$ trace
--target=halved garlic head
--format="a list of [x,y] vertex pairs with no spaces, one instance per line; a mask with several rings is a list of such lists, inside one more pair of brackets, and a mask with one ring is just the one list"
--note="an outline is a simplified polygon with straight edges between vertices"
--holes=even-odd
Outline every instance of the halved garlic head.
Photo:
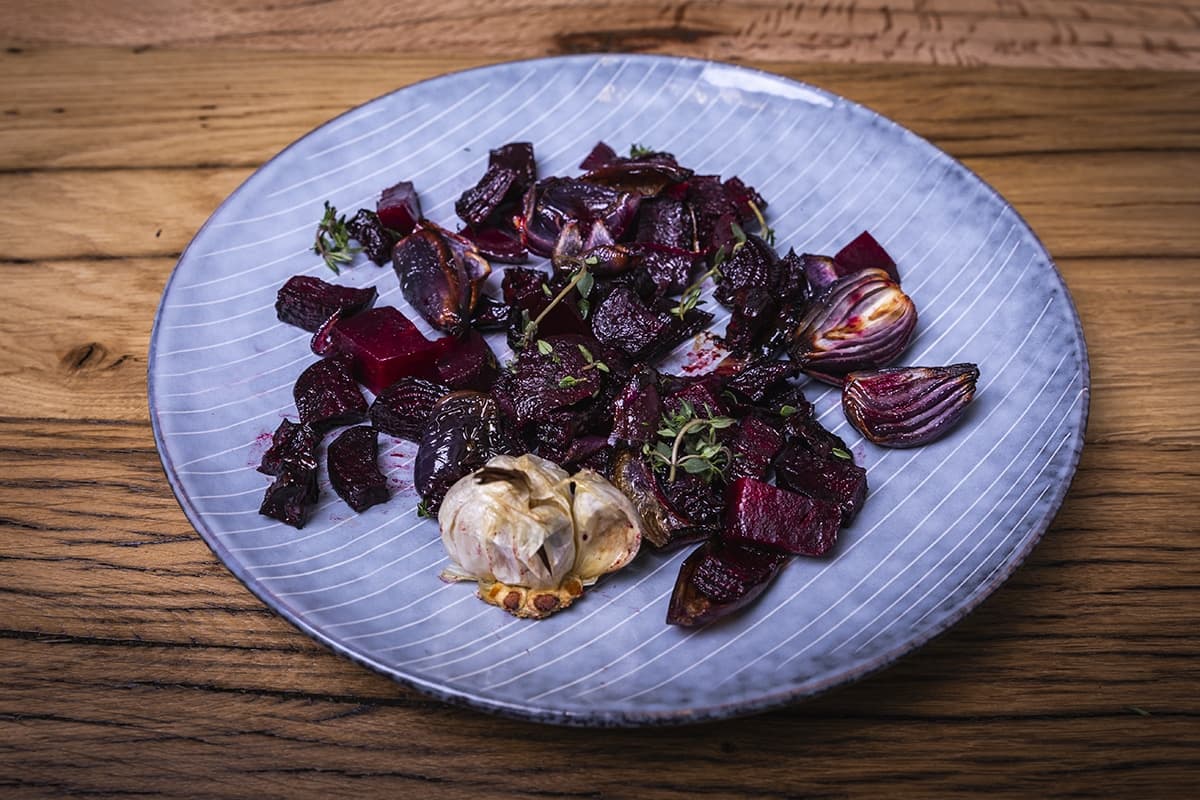
[[445,496],[438,515],[442,540],[453,564],[441,574],[444,580],[476,580],[481,598],[522,617],[542,617],[568,605],[601,575],[623,567],[637,554],[641,539],[639,516],[623,494],[595,472],[585,470],[572,477],[554,463],[529,453],[518,457],[496,456],[480,469],[456,482]]

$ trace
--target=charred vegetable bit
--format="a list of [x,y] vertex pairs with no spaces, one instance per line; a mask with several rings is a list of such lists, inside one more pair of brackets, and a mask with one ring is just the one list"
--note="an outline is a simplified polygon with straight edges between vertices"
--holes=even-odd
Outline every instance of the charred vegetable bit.
[[340,267],[351,263],[355,255],[361,252],[361,248],[350,244],[352,236],[348,228],[345,215],[338,215],[336,208],[327,201],[324,204],[324,215],[318,224],[312,249],[315,254],[321,256],[326,266],[336,274],[340,274]]
[[397,381],[376,397],[369,410],[370,421],[375,428],[389,435],[419,443],[434,406],[441,398],[450,393],[450,387],[414,376],[406,376]]
[[461,335],[466,331],[480,296],[482,282],[490,275],[491,267],[469,240],[423,219],[413,232],[397,244],[393,252],[393,267],[399,278],[404,296],[429,324],[439,330],[455,336]]
[[377,462],[377,446],[378,432],[370,426],[356,426],[344,430],[327,448],[328,471],[334,491],[352,508],[361,513],[371,506],[388,501],[389,496],[386,477],[379,470]]
[[460,478],[477,469],[494,456],[504,454],[515,455],[523,450],[509,431],[493,398],[480,392],[460,391],[450,393],[435,403],[423,432],[414,465],[414,484],[429,512],[437,511],[446,492]]
[[787,554],[749,546],[728,543],[711,538],[691,554],[682,564],[670,602],[666,621],[670,624],[690,627],[707,624],[745,606],[757,598],[790,558]]
[[351,236],[360,243],[362,250],[372,262],[379,266],[389,263],[394,242],[399,236],[385,227],[376,212],[365,209],[359,209],[355,216],[346,223],[346,227]]
[[357,383],[351,375],[350,358],[341,354],[313,363],[300,374],[293,389],[294,398],[301,422],[322,433],[334,427],[361,422],[365,417],[368,409],[366,401]]
[[316,449],[319,436],[308,424],[296,424],[285,418],[273,435],[271,447],[264,455],[258,470],[275,478],[267,489],[259,512],[297,528],[303,527],[310,511],[318,498]]
[[330,284],[311,276],[297,275],[285,282],[278,291],[275,306],[279,320],[314,333],[333,315],[340,312],[344,316],[350,316],[371,307],[377,297],[377,291],[372,287],[357,289]]

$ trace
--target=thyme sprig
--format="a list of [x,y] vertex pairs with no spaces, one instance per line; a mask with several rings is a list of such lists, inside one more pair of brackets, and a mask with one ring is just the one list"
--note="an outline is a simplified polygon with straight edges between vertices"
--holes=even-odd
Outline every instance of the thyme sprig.
[[756,218],[760,229],[760,234],[764,241],[769,245],[774,246],[776,241],[776,234],[773,228],[768,226],[764,215],[758,205],[751,200],[749,203],[750,207]]
[[323,217],[318,225],[312,250],[323,259],[324,263],[336,274],[340,274],[340,266],[350,263],[363,248],[349,244],[352,236],[347,226],[346,215],[338,215],[336,207],[325,201]]
[[[594,278],[589,271],[589,267],[593,266],[599,262],[593,255],[585,258],[572,259],[576,269],[569,281],[550,301],[537,316],[525,322],[522,331],[522,336],[519,349],[524,349],[536,337],[539,325],[554,307],[564,300],[571,291],[578,288],[581,296],[581,303],[585,302],[594,284]],[[581,315],[586,315],[586,310],[581,309]],[[544,292],[546,287],[543,283]]]
[[731,427],[737,420],[724,416],[715,416],[711,408],[705,407],[706,416],[698,416],[692,404],[684,399],[676,412],[663,415],[657,433],[659,440],[652,445],[648,443],[643,446],[643,452],[657,469],[666,469],[668,482],[675,481],[679,468],[689,474],[697,475],[707,482],[723,476],[733,457],[732,450],[718,440],[718,431]]
[[640,158],[654,154],[656,152],[654,149],[638,143],[633,143],[630,148],[630,158],[635,159]]

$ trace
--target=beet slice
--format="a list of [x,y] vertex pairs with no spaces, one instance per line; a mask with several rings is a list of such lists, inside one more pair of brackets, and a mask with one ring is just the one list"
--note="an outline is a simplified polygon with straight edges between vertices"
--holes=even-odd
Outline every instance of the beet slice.
[[266,475],[277,476],[287,469],[296,470],[313,470],[317,468],[316,452],[319,436],[310,425],[294,423],[285,417],[272,436],[272,445],[262,456],[258,471]]
[[613,420],[611,438],[615,443],[639,449],[644,444],[655,440],[662,416],[662,404],[656,385],[656,375],[650,367],[636,368],[614,399],[610,407]]
[[735,176],[725,180],[722,186],[727,196],[737,209],[739,217],[743,222],[757,222],[758,216],[753,209],[756,207],[761,214],[767,207],[767,201],[752,187],[747,185],[739,177]]
[[511,142],[489,151],[489,168],[496,167],[507,169],[514,173],[514,182],[512,187],[511,194],[522,194],[537,180],[537,171],[533,145],[529,142]]
[[307,520],[312,507],[316,504],[319,496],[316,473],[315,469],[310,471],[297,471],[285,470],[278,475],[266,491],[259,510],[260,514],[276,519],[298,529],[303,527]]
[[840,508],[843,525],[850,525],[865,501],[868,488],[865,470],[850,460],[835,455],[825,458],[802,446],[793,443],[786,446],[775,461],[776,482],[780,487],[835,504]]
[[362,247],[364,253],[378,266],[382,266],[390,262],[392,249],[395,243],[393,235],[388,231],[379,218],[377,213],[366,209],[359,209],[353,218],[347,222],[346,227],[352,237],[357,240]]
[[490,221],[481,226],[473,228],[466,228],[459,232],[460,235],[470,240],[484,257],[491,261],[510,264],[521,264],[528,261],[528,252],[521,240],[520,234],[511,225]]
[[473,329],[469,329],[465,336],[458,340],[451,340],[446,350],[435,362],[435,369],[439,381],[453,389],[472,389],[478,391],[488,391],[498,378],[499,368],[495,354],[483,336]]
[[370,308],[377,298],[377,290],[373,287],[359,289],[331,284],[316,277],[297,275],[285,282],[278,291],[275,305],[277,316],[281,321],[315,333],[335,312],[348,317]]
[[370,421],[375,428],[393,436],[415,442],[419,442],[435,403],[452,390],[447,386],[417,377],[410,376],[399,379],[376,397],[369,410]]
[[422,215],[418,196],[411,181],[402,181],[382,191],[377,203],[377,216],[382,224],[399,236],[407,236],[413,231]]
[[726,472],[726,479],[731,480],[747,477],[765,480],[770,470],[772,462],[784,445],[784,439],[781,433],[768,423],[756,416],[746,416],[741,419],[728,443],[733,454],[733,458]]
[[868,231],[864,231],[834,255],[833,259],[840,267],[843,275],[865,269],[874,268],[884,270],[894,282],[900,283],[900,277],[895,262],[879,242]]
[[720,276],[717,280],[714,298],[725,307],[738,308],[737,295],[739,290],[750,288],[760,290],[773,291],[774,280],[777,274],[779,258],[773,249],[757,236],[749,235],[744,242],[720,267]]
[[351,366],[349,357],[339,354],[312,364],[301,373],[294,386],[293,395],[301,422],[311,426],[315,431],[322,433],[338,425],[354,424],[364,420],[368,409],[367,403],[357,383],[350,373]]
[[841,512],[836,504],[788,491],[750,477],[736,479],[729,487],[725,526],[722,537],[726,542],[765,548],[795,555],[818,557],[826,554],[835,544],[841,521]]
[[676,581],[666,619],[668,624],[692,627],[710,623],[747,605],[757,598],[790,558],[787,554],[710,539],[694,551],[683,563]]
[[[607,375],[593,364],[597,360],[603,360],[600,344],[590,337],[562,335],[541,337],[536,344],[521,351],[510,369],[503,372],[493,391],[507,413],[511,413],[519,427],[548,420],[553,412],[571,407],[593,398],[601,391]],[[593,357],[591,362],[584,354],[585,349]]]
[[690,210],[684,202],[670,197],[657,197],[642,201],[638,218],[636,237],[637,242],[650,243],[688,251],[695,250],[695,224]]
[[524,449],[508,431],[495,400],[487,394],[467,391],[449,393],[436,403],[429,416],[414,463],[414,484],[430,512],[436,513],[446,492],[456,481],[477,469],[495,455],[520,453]]
[[426,378],[436,378],[435,361],[447,348],[452,339],[427,340],[410,320],[392,306],[376,308],[335,324],[331,332],[332,350],[350,357],[353,375],[376,395],[401,378],[411,376]]
[[494,165],[489,167],[474,187],[463,192],[454,205],[458,216],[470,226],[478,226],[484,223],[497,208],[516,181],[517,175],[513,170]]
[[327,449],[327,463],[331,483],[335,491],[351,508],[360,513],[373,505],[386,502],[389,498],[386,478],[379,469],[377,463],[377,449],[378,431],[369,426],[356,426],[345,430],[331,442]]
[[618,157],[616,152],[613,148],[600,140],[593,148],[585,158],[579,165],[580,169],[588,171],[598,168],[614,160]]
[[731,300],[732,310],[723,339],[726,347],[735,355],[744,355],[749,353],[757,342],[767,333],[778,318],[778,303],[775,293],[769,288],[761,286],[744,286],[734,292]]

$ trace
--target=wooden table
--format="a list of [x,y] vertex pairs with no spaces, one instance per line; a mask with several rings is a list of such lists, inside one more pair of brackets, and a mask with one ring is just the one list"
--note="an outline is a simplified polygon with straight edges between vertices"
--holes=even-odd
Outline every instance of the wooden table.
[[[681,797],[849,796],[1191,797],[1200,783],[1200,12],[1193,5],[1023,2],[770,8],[750,4],[615,5],[557,12],[545,2],[512,2],[474,22],[467,4],[368,4],[361,16],[341,3],[262,7],[215,1],[181,10],[174,5],[119,2],[8,4],[0,28],[0,790],[4,795]],[[747,60],[859,100],[927,137],[961,159],[1012,201],[1052,251],[1079,308],[1092,358],[1091,420],[1082,462],[1066,502],[1047,536],[1014,578],[952,631],[887,671],[812,701],[767,715],[676,730],[589,731],[515,723],[434,702],[322,650],[250,596],[196,536],[167,488],[150,431],[144,382],[152,314],[184,244],[225,196],[282,145],[347,108],[424,76],[516,56],[580,49],[645,49]],[[386,25],[360,24],[379,5]]]

